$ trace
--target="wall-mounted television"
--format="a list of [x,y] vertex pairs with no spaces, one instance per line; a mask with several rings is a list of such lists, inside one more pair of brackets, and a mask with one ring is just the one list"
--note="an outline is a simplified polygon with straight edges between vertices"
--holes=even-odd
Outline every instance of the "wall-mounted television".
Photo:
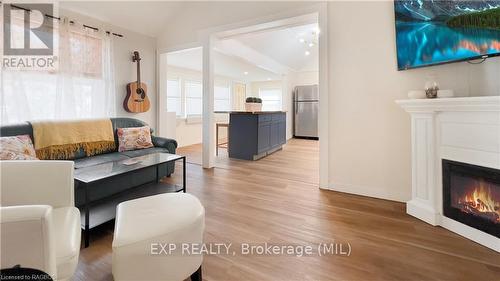
[[397,56],[398,70],[402,70],[440,64],[485,58],[500,55],[500,0],[433,0],[394,0]]

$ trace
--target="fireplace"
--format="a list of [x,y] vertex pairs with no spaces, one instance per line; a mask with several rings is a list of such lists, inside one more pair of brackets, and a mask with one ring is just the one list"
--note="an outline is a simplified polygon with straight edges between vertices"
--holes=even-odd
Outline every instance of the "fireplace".
[[442,161],[443,173],[443,211],[445,216],[500,238],[500,170],[477,166],[443,159]]

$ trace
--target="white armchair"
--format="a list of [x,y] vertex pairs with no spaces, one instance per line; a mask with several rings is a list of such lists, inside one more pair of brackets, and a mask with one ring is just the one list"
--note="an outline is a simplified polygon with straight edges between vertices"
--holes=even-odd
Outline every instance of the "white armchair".
[[23,267],[39,269],[47,273],[56,280],[67,280],[71,278],[77,266],[80,247],[81,231],[80,212],[74,205],[73,161],[0,161],[0,177],[1,227],[0,231],[1,245],[1,268],[8,268],[19,264]]

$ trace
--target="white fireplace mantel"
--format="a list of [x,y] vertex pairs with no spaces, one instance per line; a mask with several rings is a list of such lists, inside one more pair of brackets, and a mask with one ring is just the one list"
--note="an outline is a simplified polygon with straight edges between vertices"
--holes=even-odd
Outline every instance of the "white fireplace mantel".
[[419,99],[397,100],[396,103],[400,105],[405,110],[410,113],[427,112],[454,111],[500,111],[500,96],[485,96],[481,97],[470,97],[452,98],[430,99]]
[[434,99],[399,100],[395,102],[411,115],[412,169],[412,195],[411,200],[407,202],[407,213],[433,225],[440,225],[500,253],[500,240],[496,237],[451,219],[443,215],[442,184],[442,159],[446,159],[500,170],[500,96],[492,96],[490,97],[474,97]]

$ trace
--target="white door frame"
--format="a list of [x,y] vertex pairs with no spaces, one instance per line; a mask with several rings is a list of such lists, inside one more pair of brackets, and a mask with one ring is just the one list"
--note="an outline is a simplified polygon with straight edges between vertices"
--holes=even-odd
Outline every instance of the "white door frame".
[[167,66],[165,64],[165,69],[162,68],[162,55],[167,55],[168,53],[190,49],[202,47],[202,45],[198,42],[192,42],[194,43],[185,44],[156,50],[156,87],[157,91],[156,96],[156,108],[157,112],[156,117],[156,130],[159,136],[166,133],[162,131],[161,121],[162,123],[162,112],[164,112],[165,104],[165,100],[163,95],[166,88],[166,84],[164,84],[167,74],[166,69]]
[[202,116],[203,128],[202,158],[203,168],[213,168],[215,161],[215,143],[214,120],[214,103],[213,99],[214,95],[214,73],[213,50],[214,43],[217,39],[217,34],[222,32],[245,28],[247,33],[249,27],[285,19],[295,17],[316,13],[318,16],[318,23],[320,31],[319,38],[319,91],[320,95],[319,118],[319,137],[320,141],[319,164],[319,188],[328,189],[329,157],[329,103],[328,80],[328,34],[327,25],[328,3],[324,2],[306,7],[285,11],[282,13],[266,16],[243,22],[231,24],[207,29],[200,31],[198,35],[199,41],[195,43],[184,45],[158,51],[158,57],[163,53],[182,49],[203,46],[203,112]]

